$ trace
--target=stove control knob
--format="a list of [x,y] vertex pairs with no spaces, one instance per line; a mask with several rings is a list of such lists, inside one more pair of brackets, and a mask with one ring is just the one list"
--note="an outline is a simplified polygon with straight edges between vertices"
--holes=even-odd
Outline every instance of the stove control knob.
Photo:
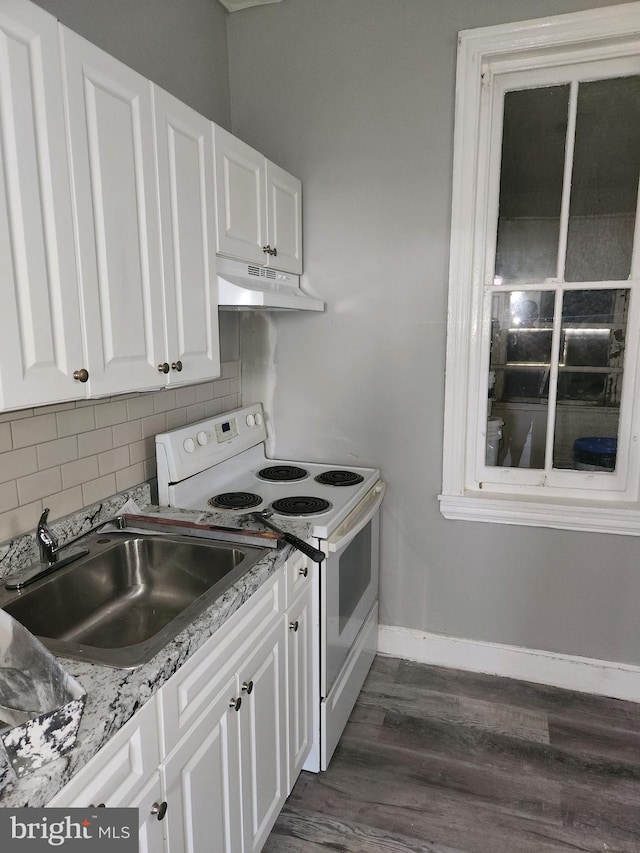
[[256,413],[255,418],[255,422],[258,426],[262,424],[263,422],[263,418],[261,414],[260,413]]
[[195,441],[191,438],[186,438],[183,444],[184,450],[188,453],[193,453],[195,450]]
[[203,446],[207,444],[208,444],[209,437],[205,431],[200,431],[197,435],[197,440],[199,445]]
[[253,414],[249,414],[248,416],[247,414],[246,420],[247,426],[251,428],[255,425],[256,421],[255,417]]

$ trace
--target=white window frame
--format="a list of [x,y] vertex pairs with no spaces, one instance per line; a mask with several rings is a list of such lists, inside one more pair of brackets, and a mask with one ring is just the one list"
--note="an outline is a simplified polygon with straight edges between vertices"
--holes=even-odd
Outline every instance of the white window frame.
[[[625,379],[620,438],[616,474],[553,471],[553,476],[517,469],[485,466],[482,456],[486,426],[489,346],[485,333],[490,300],[485,298],[487,268],[492,268],[497,217],[499,153],[491,143],[503,114],[493,101],[505,76],[534,70],[552,80],[555,68],[597,61],[605,63],[640,55],[640,1],[593,10],[461,32],[459,36],[456,99],[444,430],[443,487],[439,497],[441,513],[447,518],[612,533],[640,535],[640,292],[640,251],[632,262],[632,293],[625,359]],[[640,217],[636,217],[636,247],[640,246]]]

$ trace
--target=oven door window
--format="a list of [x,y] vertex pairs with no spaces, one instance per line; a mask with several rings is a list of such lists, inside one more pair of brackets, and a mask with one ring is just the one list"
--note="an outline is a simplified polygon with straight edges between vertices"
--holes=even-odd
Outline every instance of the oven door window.
[[347,657],[378,595],[378,514],[340,551],[330,554],[324,565],[325,579],[324,591],[326,640],[323,694],[327,695]]

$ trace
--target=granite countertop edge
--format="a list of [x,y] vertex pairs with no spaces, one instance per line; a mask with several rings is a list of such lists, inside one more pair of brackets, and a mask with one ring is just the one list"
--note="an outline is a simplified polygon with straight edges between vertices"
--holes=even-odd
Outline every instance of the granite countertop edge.
[[[282,566],[294,549],[291,545],[264,555],[248,572],[184,629],[147,663],[129,671],[101,665],[59,658],[66,671],[78,681],[88,694],[75,745],[65,755],[18,779],[0,752],[0,807],[41,807],[46,805],[120,729],[204,643],[211,636]],[[309,525],[298,521],[285,526],[303,539],[308,535]],[[221,524],[221,518],[207,512],[207,521]],[[143,511],[158,511],[150,506]]]

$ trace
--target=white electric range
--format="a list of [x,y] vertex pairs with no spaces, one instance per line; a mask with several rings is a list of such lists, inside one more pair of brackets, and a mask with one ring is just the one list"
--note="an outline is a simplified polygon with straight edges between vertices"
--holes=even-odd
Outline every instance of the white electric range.
[[271,521],[292,533],[305,521],[309,541],[323,553],[313,592],[314,631],[314,746],[304,769],[318,771],[327,767],[372,662],[377,646],[377,623],[379,560],[379,512],[386,488],[377,469],[269,459],[264,451],[267,434],[262,405],[256,404],[156,436],[159,504],[184,509],[215,512],[225,526],[261,529],[261,523],[245,517],[250,513],[271,510]]

